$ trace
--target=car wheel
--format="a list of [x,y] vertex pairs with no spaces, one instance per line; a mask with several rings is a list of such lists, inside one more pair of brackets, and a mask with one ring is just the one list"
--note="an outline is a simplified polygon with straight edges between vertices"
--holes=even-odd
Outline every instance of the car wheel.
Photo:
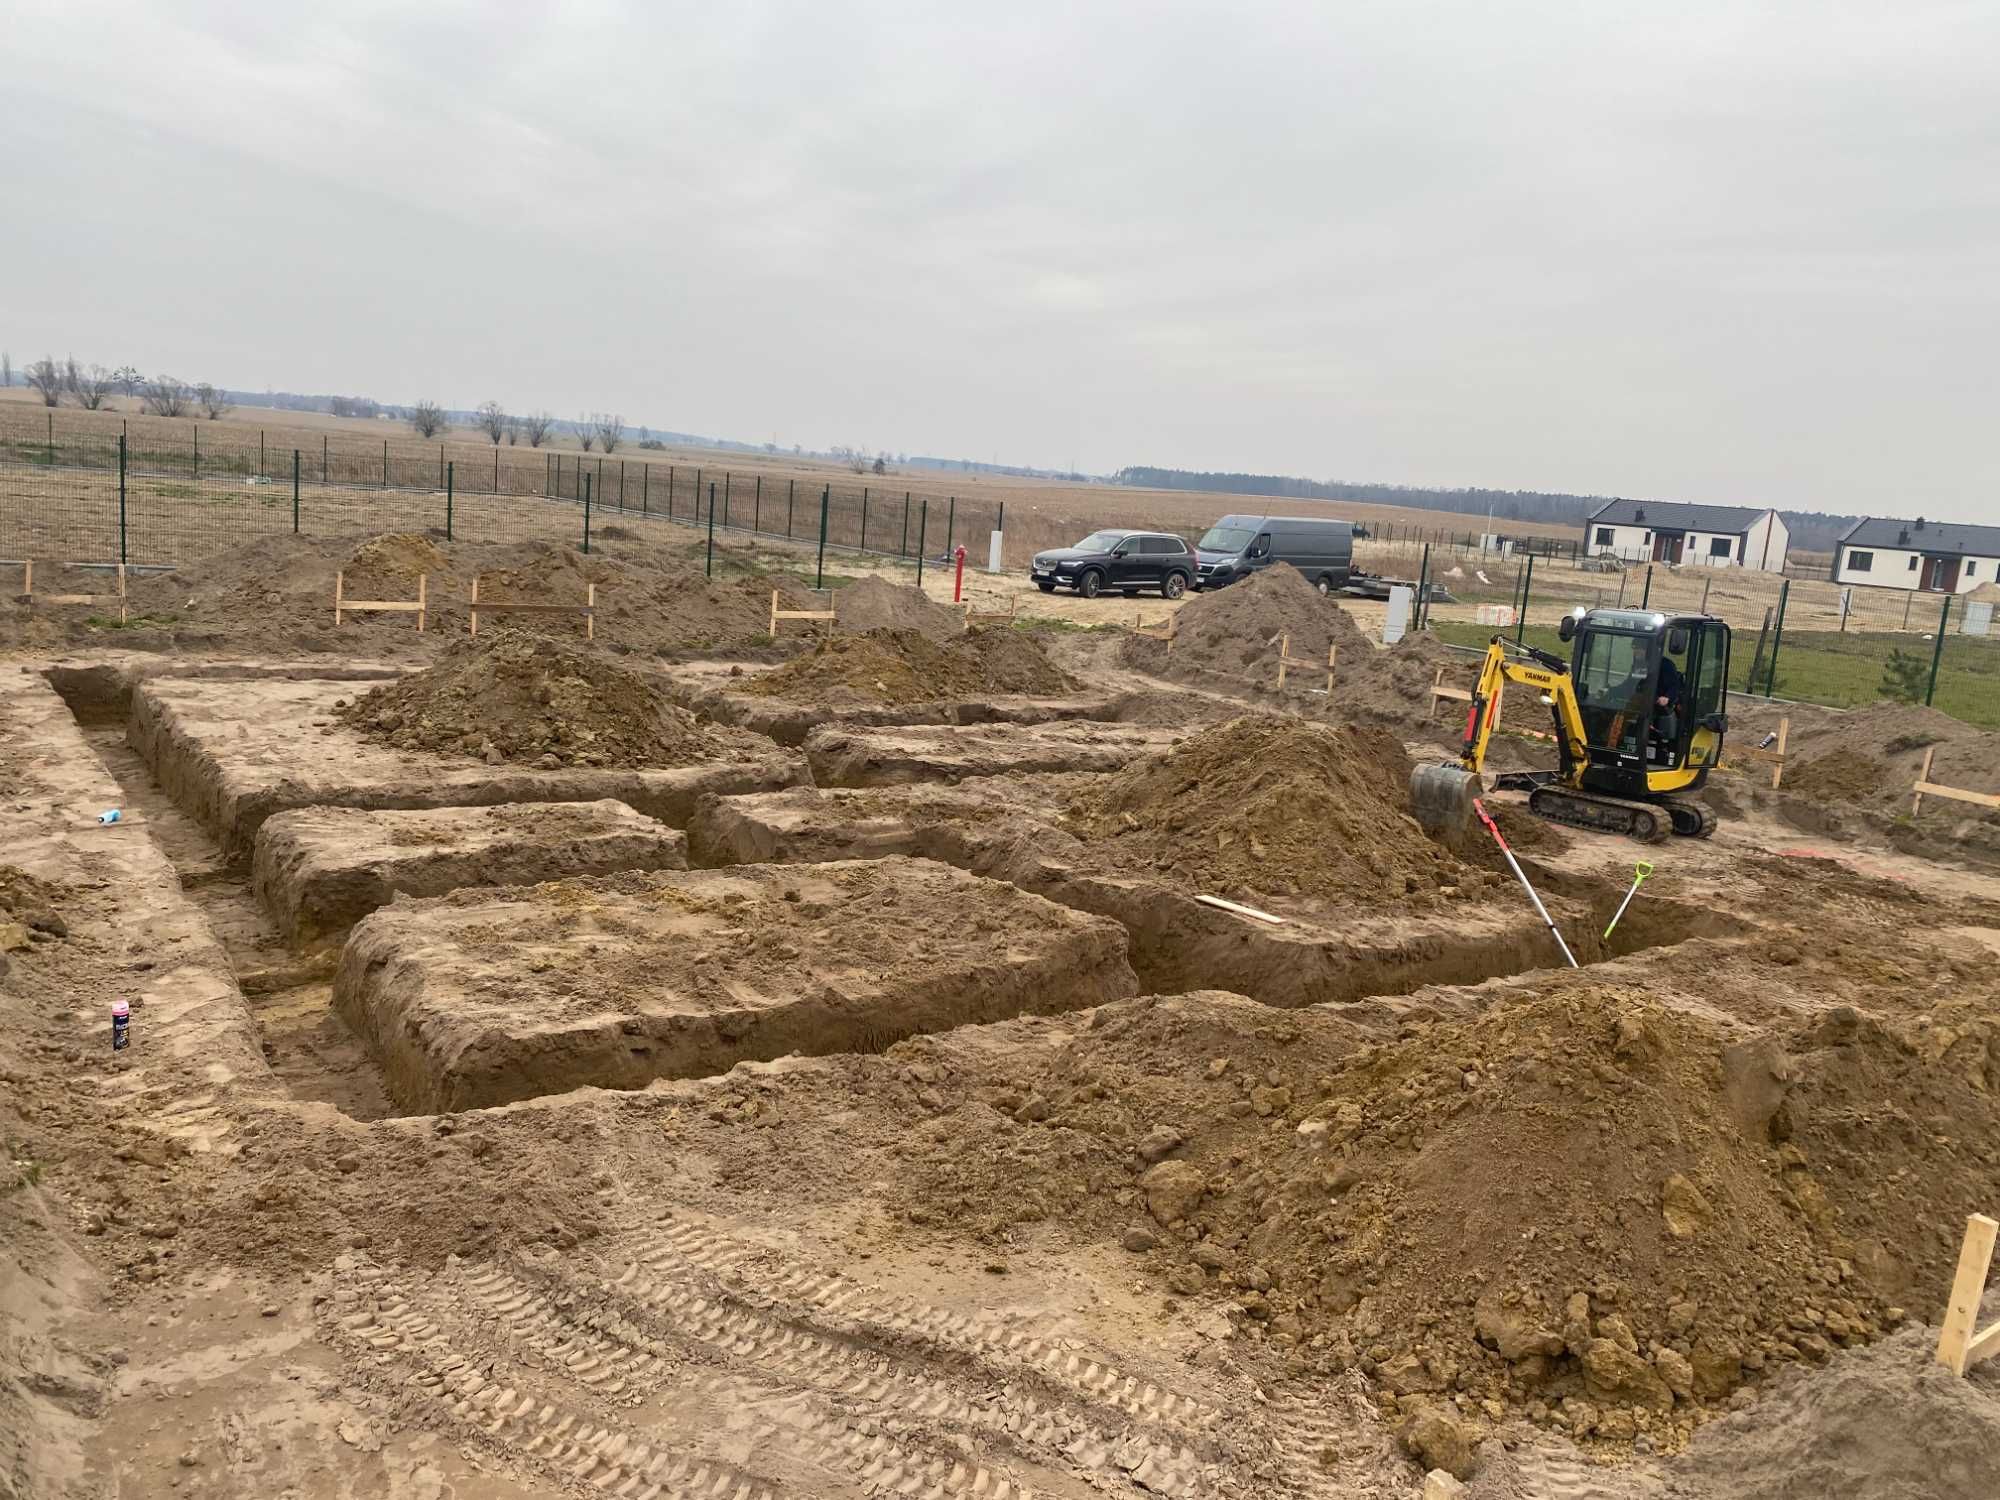
[[1165,599],[1176,599],[1182,596],[1187,586],[1186,576],[1179,572],[1169,572],[1164,579],[1161,591]]
[[1321,574],[1316,581],[1316,586],[1319,593],[1323,596],[1329,595],[1333,590],[1331,575]]
[[1038,581],[1037,586],[1044,594],[1051,594],[1054,592],[1056,585],[1051,581]]
[[1085,598],[1096,598],[1103,588],[1103,574],[1094,570],[1089,570],[1081,574],[1077,581],[1076,588],[1079,595]]

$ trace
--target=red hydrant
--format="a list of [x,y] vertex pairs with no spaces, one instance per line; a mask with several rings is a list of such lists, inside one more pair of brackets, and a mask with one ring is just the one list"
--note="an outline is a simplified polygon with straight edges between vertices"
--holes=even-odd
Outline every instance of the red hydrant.
[[954,603],[962,602],[963,578],[965,565],[966,551],[962,544],[955,548],[954,553],[956,568],[953,599]]

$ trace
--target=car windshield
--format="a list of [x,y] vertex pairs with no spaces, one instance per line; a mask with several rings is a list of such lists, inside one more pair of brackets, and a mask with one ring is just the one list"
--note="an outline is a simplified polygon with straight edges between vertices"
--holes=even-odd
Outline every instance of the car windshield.
[[1086,552],[1108,552],[1121,542],[1127,534],[1115,531],[1102,531],[1091,534],[1076,544],[1074,550]]
[[1199,549],[1218,552],[1239,553],[1249,543],[1256,533],[1250,528],[1219,526],[1209,528],[1198,543]]

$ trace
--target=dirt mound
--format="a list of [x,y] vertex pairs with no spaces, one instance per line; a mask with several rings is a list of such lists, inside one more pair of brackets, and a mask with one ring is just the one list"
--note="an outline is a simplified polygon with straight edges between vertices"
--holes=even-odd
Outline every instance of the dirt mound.
[[1142,762],[1107,778],[1103,788],[1072,806],[1073,825],[1089,841],[1113,840],[1156,866],[1209,891],[1381,899],[1456,884],[1464,869],[1452,855],[1422,832],[1408,813],[1410,760],[1398,740],[1371,727],[1332,727],[1276,716],[1240,718],[1195,735],[1156,760]]
[[477,755],[492,764],[533,762],[547,766],[652,767],[687,765],[716,757],[720,743],[687,712],[667,702],[650,683],[598,655],[512,629],[454,643],[434,666],[371,690],[338,712],[362,733],[401,749]]
[[421,574],[442,574],[448,565],[445,555],[428,536],[417,533],[388,533],[370,539],[355,549],[346,560],[346,572],[354,577],[386,576],[413,580]]
[[742,692],[805,703],[835,705],[854,703],[910,704],[950,697],[990,695],[1057,695],[1073,690],[1076,683],[1052,664],[1036,642],[1026,634],[1002,626],[969,630],[950,641],[939,641],[915,629],[881,629],[830,636],[817,643],[811,652],[744,684]]
[[[1198,594],[1179,609],[1172,654],[1175,664],[1241,677],[1249,669],[1274,671],[1281,643],[1287,635],[1292,657],[1323,663],[1330,646],[1339,646],[1342,659],[1371,649],[1361,630],[1338,604],[1323,595],[1289,564],[1276,564],[1224,589]],[[1154,666],[1167,655],[1163,642],[1135,635],[1126,643],[1125,660],[1134,666]]]
[[[1741,712],[1732,706],[1732,731],[1739,728],[1755,743],[1784,716],[1792,718],[1783,789],[1795,795],[1890,815],[1908,813],[1911,788],[1920,773],[1926,751],[1933,750],[1932,780],[1967,790],[2000,793],[2000,734],[1984,731],[1925,706],[1883,702],[1846,713],[1768,705]],[[1921,815],[1925,821],[1958,821],[1979,815],[1970,805],[1929,798]]]
[[1358,1368],[1375,1377],[1393,1410],[1446,1398],[1496,1417],[1521,1415],[1584,1436],[1678,1445],[1742,1384],[1870,1342],[1907,1315],[1939,1312],[1966,1211],[2000,1191],[2000,1172],[1980,1146],[1999,1125],[2000,1026],[1969,1014],[1889,1030],[1844,1009],[1762,1036],[1695,1013],[1689,996],[1655,1005],[1648,987],[1579,974],[1466,1019],[1404,1020],[1394,1033],[1325,1007],[1286,1014],[1213,994],[1113,1005],[1067,1042],[967,1095],[965,1129],[993,1113],[1043,1122],[969,1150],[963,1129],[913,1163],[914,1217],[1004,1236],[1015,1222],[1058,1216],[1084,1236],[1126,1241],[1177,1294],[1220,1298],[1233,1316],[1261,1326],[1318,1373]]
[[933,601],[915,587],[894,584],[875,576],[865,576],[833,593],[838,629],[849,633],[883,629],[916,631],[938,641],[950,640],[964,633],[966,626],[962,612]]

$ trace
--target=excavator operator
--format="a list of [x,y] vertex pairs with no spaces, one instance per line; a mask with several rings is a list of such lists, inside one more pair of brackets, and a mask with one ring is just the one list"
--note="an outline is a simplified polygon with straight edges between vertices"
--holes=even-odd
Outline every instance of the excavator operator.
[[1671,656],[1663,653],[1660,662],[1653,719],[1653,732],[1670,762],[1678,739],[1678,717],[1685,699],[1685,676]]

